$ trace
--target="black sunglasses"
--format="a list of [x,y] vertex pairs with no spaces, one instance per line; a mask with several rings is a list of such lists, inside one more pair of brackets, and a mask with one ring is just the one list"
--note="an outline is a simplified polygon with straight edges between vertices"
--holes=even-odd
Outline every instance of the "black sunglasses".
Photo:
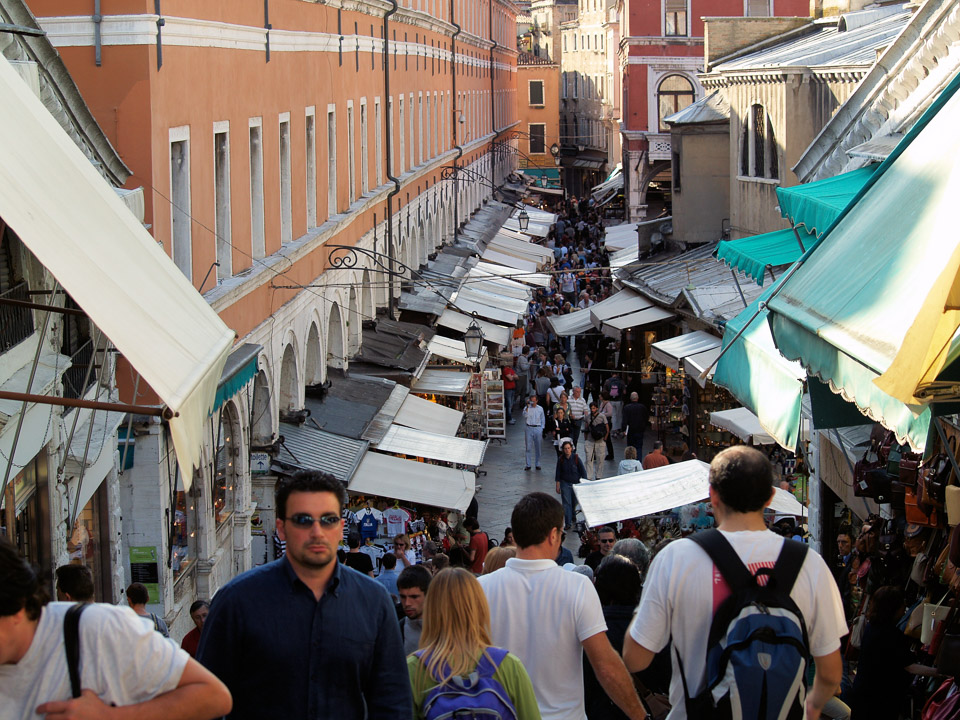
[[321,528],[330,529],[339,523],[341,519],[340,515],[330,514],[326,514],[316,518],[309,514],[305,513],[297,513],[286,519],[297,527],[304,528],[312,527],[315,522],[319,522]]
[[599,541],[600,543],[609,544],[615,544],[616,540],[614,539],[600,539]]

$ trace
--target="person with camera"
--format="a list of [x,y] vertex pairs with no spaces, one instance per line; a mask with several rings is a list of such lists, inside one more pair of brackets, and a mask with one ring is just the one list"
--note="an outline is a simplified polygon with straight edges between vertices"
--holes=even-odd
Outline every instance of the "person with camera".
[[586,456],[586,476],[588,480],[598,480],[603,472],[603,466],[607,451],[606,441],[610,431],[607,417],[599,411],[599,407],[596,401],[591,401],[590,406],[590,411],[585,421],[584,433],[585,437],[584,447]]

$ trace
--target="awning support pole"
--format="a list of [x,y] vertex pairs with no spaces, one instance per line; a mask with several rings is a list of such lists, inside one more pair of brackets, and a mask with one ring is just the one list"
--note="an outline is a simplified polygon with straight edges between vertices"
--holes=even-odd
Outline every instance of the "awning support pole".
[[[11,446],[10,456],[8,460],[2,484],[0,484],[0,498],[4,495],[12,469],[26,413],[29,400],[25,398],[7,398],[17,400],[22,399],[23,403],[17,420],[17,424]],[[28,394],[32,388],[47,332],[50,318],[52,313],[48,311],[45,315],[41,331],[38,335],[38,342],[26,388]],[[55,301],[56,292],[60,287],[60,282],[56,280],[53,289],[54,294],[51,298],[50,305],[52,306]]]
[[[740,337],[766,308],[766,303],[761,302],[757,310],[725,347],[722,347],[720,354],[713,361],[697,378],[704,380],[710,371],[714,368],[725,353]],[[803,261],[799,259],[780,279],[780,287],[802,266]],[[771,294],[768,301],[776,295],[779,289],[778,287]]]
[[7,298],[0,298],[0,305],[9,305],[29,309],[41,310],[48,312],[53,312],[65,315],[73,315],[82,317],[86,317],[86,312],[81,309],[60,307],[54,307],[44,304],[18,300]]
[[735,270],[731,267],[731,274],[734,280],[740,296],[745,308],[749,305],[746,300],[741,286]]
[[[128,416],[124,447],[121,459],[120,467],[117,474],[121,476],[125,473],[129,447],[131,442],[133,418],[133,414],[131,412]],[[138,372],[134,384],[133,397],[134,401],[138,396],[139,382],[141,377]],[[251,410],[252,413],[252,405]]]
[[128,404],[65,398],[63,397],[4,391],[0,391],[0,400],[7,400],[22,401],[26,403],[33,403],[104,410],[162,417],[167,420],[180,415],[165,407],[132,405]]
[[805,253],[806,251],[798,231],[796,227],[791,228],[800,247],[802,253]]

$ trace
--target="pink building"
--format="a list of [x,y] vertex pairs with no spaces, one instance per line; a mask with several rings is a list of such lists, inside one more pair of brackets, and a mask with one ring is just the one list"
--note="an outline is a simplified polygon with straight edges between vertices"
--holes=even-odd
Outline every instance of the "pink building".
[[[671,172],[671,151],[669,130],[661,120],[704,96],[704,91],[696,76],[704,71],[704,17],[806,17],[810,14],[808,0],[617,0],[621,34],[620,57],[622,78],[621,134],[627,220],[639,220],[648,216],[647,192],[650,182],[660,182],[669,187]],[[731,52],[749,45],[749,32],[738,38],[711,38],[709,42],[729,46]]]

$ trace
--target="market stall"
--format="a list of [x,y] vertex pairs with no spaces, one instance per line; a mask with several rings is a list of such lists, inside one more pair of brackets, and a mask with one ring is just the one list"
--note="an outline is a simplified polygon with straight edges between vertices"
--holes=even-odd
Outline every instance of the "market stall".
[[[573,487],[588,525],[592,527],[628,519],[639,518],[706,500],[709,496],[709,465],[699,460],[690,460],[653,469],[613,477],[593,482],[581,482]],[[778,514],[802,517],[807,511],[792,494],[780,488],[774,488],[774,497],[769,507]]]
[[408,460],[380,453],[366,453],[349,484],[348,491],[405,501],[437,508],[447,508],[465,512],[473,498],[475,490],[475,476],[473,472]]
[[775,444],[776,440],[764,429],[756,415],[746,408],[740,407],[727,410],[710,413],[710,424],[723,429],[735,435],[748,444],[757,445],[766,445]]
[[414,429],[393,423],[376,447],[378,451],[406,456],[410,458],[432,460],[475,468],[482,464],[487,447],[487,441],[456,437]]
[[405,426],[429,432],[450,436],[456,435],[464,416],[462,411],[446,407],[413,395],[408,395],[403,401],[394,419],[394,423]]

